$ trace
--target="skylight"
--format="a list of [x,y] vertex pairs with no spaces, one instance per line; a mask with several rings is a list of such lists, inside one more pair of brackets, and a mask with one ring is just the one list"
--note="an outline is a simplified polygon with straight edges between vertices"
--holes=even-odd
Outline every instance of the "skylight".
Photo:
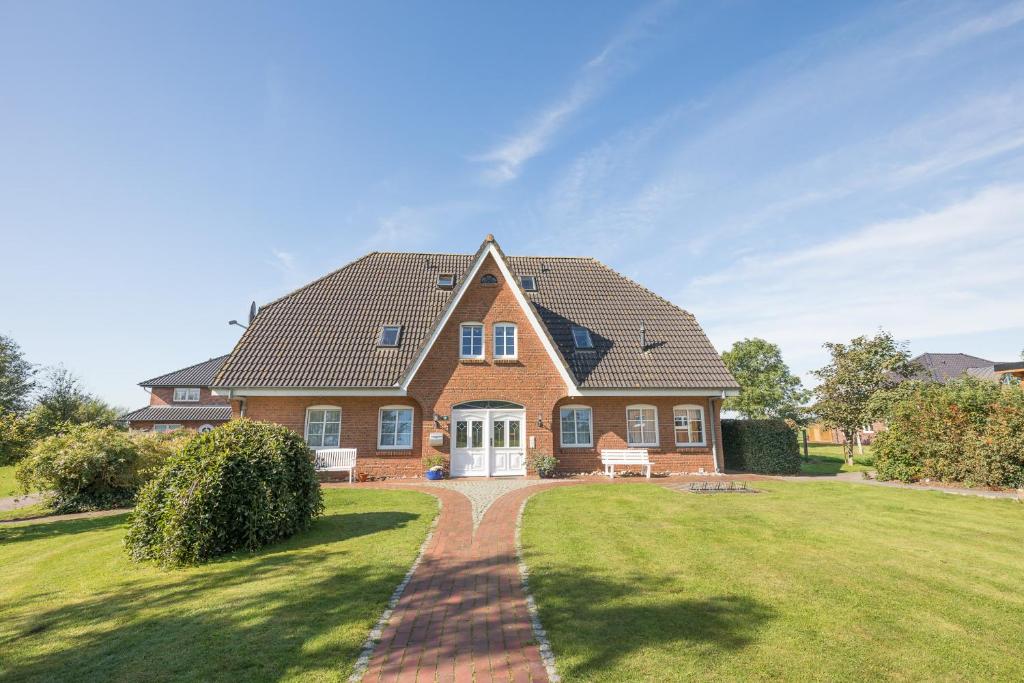
[[443,289],[449,289],[453,288],[455,279],[453,274],[439,274],[437,278],[437,287]]
[[401,335],[402,326],[383,326],[380,335],[378,342],[378,346],[383,347],[395,347],[399,346]]
[[537,285],[536,276],[524,275],[520,279],[522,286],[525,291],[537,291]]
[[575,345],[577,349],[593,349],[593,342],[589,331],[585,328],[577,326],[572,326],[572,332]]

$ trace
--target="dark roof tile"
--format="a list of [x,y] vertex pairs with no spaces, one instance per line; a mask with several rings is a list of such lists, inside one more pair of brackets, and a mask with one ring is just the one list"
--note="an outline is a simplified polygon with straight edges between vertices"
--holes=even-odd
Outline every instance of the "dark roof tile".
[[[373,252],[263,307],[237,345],[213,384],[222,387],[326,388],[349,387],[391,387],[399,383],[442,315],[455,290],[436,288],[437,274],[456,273],[456,291],[475,257],[464,254],[385,253]],[[734,388],[738,386],[692,315],[590,257],[505,257],[514,276],[537,275],[538,290],[525,293],[561,353],[577,383],[581,388]],[[376,343],[381,325],[398,323],[404,327],[399,348],[378,348]],[[570,326],[579,325],[591,330],[595,349],[586,351],[575,350]],[[640,323],[646,327],[647,349],[640,349]]]

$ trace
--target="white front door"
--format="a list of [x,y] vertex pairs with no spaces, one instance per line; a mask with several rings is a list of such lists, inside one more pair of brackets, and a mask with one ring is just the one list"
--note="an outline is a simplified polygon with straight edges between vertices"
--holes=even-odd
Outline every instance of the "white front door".
[[520,475],[525,475],[524,420],[523,411],[492,411],[491,420],[491,474],[495,476]]
[[485,431],[486,423],[486,411],[481,411],[485,414],[467,413],[458,415],[453,419],[452,435],[451,476],[455,477],[470,476],[488,476],[488,450]]
[[471,410],[452,410],[452,422],[451,477],[492,476],[513,476],[526,474],[525,427],[525,414],[524,410],[500,409],[475,409]]

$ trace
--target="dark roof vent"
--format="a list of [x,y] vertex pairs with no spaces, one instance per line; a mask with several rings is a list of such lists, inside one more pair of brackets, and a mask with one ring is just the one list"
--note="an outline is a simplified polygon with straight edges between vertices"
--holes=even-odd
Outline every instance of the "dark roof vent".
[[640,341],[641,351],[644,352],[647,350],[647,344],[646,329],[645,324],[641,321],[640,332]]

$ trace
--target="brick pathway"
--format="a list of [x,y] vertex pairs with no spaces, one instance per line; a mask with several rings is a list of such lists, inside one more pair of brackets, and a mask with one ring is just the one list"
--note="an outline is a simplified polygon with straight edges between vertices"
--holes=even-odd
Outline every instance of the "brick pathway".
[[491,503],[474,535],[471,500],[455,489],[435,486],[391,484],[364,484],[360,487],[411,489],[435,495],[443,501],[440,520],[423,557],[392,614],[371,657],[364,681],[375,683],[379,681],[549,681],[548,675],[534,637],[516,560],[515,533],[518,512],[523,502],[534,493],[569,482],[547,482],[511,490]]

